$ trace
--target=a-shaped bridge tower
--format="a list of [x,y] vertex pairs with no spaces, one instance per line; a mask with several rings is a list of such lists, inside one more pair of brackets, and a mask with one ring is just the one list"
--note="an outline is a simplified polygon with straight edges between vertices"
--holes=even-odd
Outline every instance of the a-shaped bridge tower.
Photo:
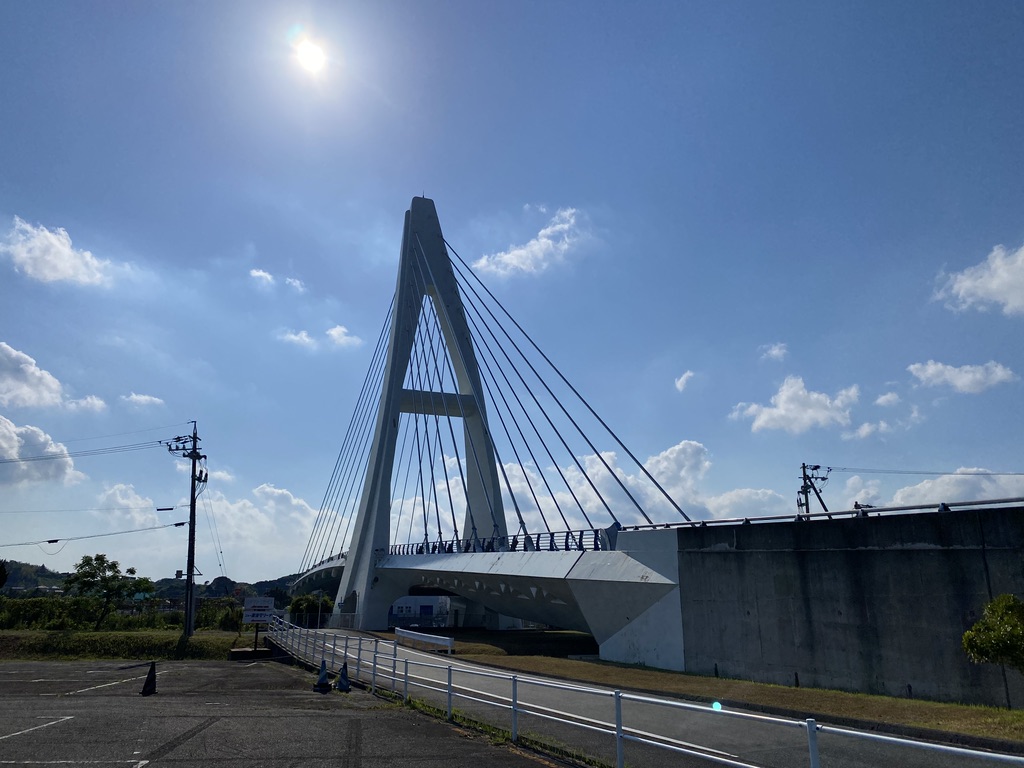
[[459,597],[462,613],[459,622],[500,626],[502,615],[593,633],[605,652],[613,646],[649,645],[652,632],[667,638],[665,652],[609,655],[679,669],[682,662],[675,531],[658,537],[652,517],[689,520],[645,466],[630,453],[466,265],[445,241],[432,200],[415,197],[406,216],[395,297],[301,566],[308,585],[324,574],[342,571],[332,623],[360,629],[386,629],[392,604],[412,589]]
[[[376,561],[391,543],[392,478],[399,435],[400,413],[461,421],[464,449],[465,516],[461,531],[455,529],[458,550],[479,547],[481,533],[490,540],[508,538],[492,445],[487,425],[485,401],[470,331],[433,201],[415,197],[405,219],[401,257],[380,399],[358,515],[338,596],[339,612],[353,614],[355,626],[363,628],[387,626],[387,613],[395,597],[384,589],[377,590]],[[405,387],[421,317],[428,301],[435,327],[447,350],[447,370],[453,374],[455,392],[441,391],[441,370],[435,367],[428,379],[414,376],[412,386]]]

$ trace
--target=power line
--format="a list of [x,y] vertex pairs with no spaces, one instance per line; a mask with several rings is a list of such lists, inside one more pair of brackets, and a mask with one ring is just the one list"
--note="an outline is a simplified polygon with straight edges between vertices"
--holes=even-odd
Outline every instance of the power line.
[[[0,510],[0,514],[50,514],[65,513],[88,512],[117,512],[146,511],[153,510],[152,506],[147,505],[139,507],[117,507],[95,508],[56,509],[46,510]],[[157,511],[171,511],[177,508],[174,506],[157,508]]]
[[854,472],[866,474],[918,475],[939,476],[975,476],[992,477],[1015,476],[1024,476],[1024,472],[993,472],[981,470],[953,471],[930,471],[887,469],[878,469],[843,467],[826,467],[829,471],[838,472]]
[[186,525],[188,521],[183,521],[175,523],[128,530],[72,537],[65,537],[9,544],[0,544],[0,547],[8,547],[27,546],[45,544],[54,544],[63,541],[67,542],[141,532],[157,530],[172,527],[180,527]]
[[161,431],[167,430],[185,425],[192,422],[184,422],[138,430],[110,434],[100,436],[81,438],[77,438],[61,440],[60,443],[82,442],[92,440],[104,439],[129,435],[140,434],[148,432]]
[[103,448],[57,453],[52,453],[33,456],[6,458],[0,459],[0,465],[36,461],[76,458],[134,451],[162,447],[161,441],[149,441],[149,442]]

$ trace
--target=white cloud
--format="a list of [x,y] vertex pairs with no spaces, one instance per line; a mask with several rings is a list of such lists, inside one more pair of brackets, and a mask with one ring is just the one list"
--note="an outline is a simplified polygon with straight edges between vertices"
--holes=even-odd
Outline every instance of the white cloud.
[[12,228],[0,246],[0,253],[6,253],[12,260],[16,269],[31,278],[44,282],[66,281],[83,285],[103,284],[109,280],[110,261],[95,258],[91,252],[74,248],[70,237],[64,228],[48,229],[42,226],[35,227],[15,215]]
[[105,402],[97,396],[93,395],[89,395],[84,398],[78,399],[70,399],[65,402],[65,406],[72,411],[85,411],[100,412],[106,410],[107,406]]
[[541,229],[538,235],[525,244],[511,247],[504,252],[483,256],[472,265],[476,269],[503,277],[518,273],[541,273],[554,263],[561,261],[570,250],[584,236],[577,222],[578,211],[574,208],[559,209],[547,225]]
[[883,419],[876,423],[867,422],[863,423],[855,430],[842,433],[841,437],[845,440],[856,439],[863,439],[877,433],[882,434],[888,433],[892,431],[892,427]]
[[35,360],[26,354],[15,349],[4,342],[0,342],[0,405],[7,407],[40,407],[59,406],[63,399],[62,385],[52,374],[38,367]]
[[277,338],[282,341],[309,349],[315,349],[317,345],[316,341],[304,330],[297,332],[290,331],[283,331],[278,333]]
[[103,411],[107,404],[98,396],[90,395],[80,399],[67,399],[62,385],[53,375],[39,367],[34,359],[4,342],[0,342],[0,407],[64,407],[72,411]]
[[751,489],[746,488],[732,490],[716,496],[708,497],[705,502],[713,518],[720,519],[747,518],[787,514],[790,510],[795,512],[795,508],[778,493],[769,489]]
[[290,287],[300,294],[305,293],[306,289],[305,284],[299,279],[290,277],[285,279],[285,283]]
[[900,397],[896,392],[889,392],[879,396],[873,404],[885,407],[897,404],[902,401]]
[[141,408],[145,407],[160,406],[164,405],[164,400],[158,397],[144,394],[138,394],[133,391],[127,396],[122,395],[121,400],[133,406]]
[[[267,573],[292,573],[296,565],[296,556],[305,546],[318,511],[287,490],[265,483],[252,490],[251,498],[232,499],[217,491],[207,491],[204,497],[208,499],[223,550],[226,569],[231,578],[248,581],[266,578]],[[208,574],[214,572],[216,555],[206,536],[201,550],[197,538],[197,563]],[[244,562],[232,561],[232,553],[245,552]]]
[[159,518],[156,512],[156,506],[151,498],[140,496],[131,484],[119,483],[105,490],[98,499],[102,511],[94,513],[112,527],[121,527],[126,524],[135,527],[155,526],[159,524]]
[[693,371],[688,370],[678,378],[674,380],[675,387],[679,392],[683,392],[687,384],[693,377],[695,375]]
[[208,475],[208,479],[218,482],[234,482],[235,476],[228,470],[209,470]]
[[782,429],[793,434],[800,434],[814,427],[826,427],[832,425],[848,426],[850,422],[850,407],[859,400],[859,388],[854,385],[840,391],[832,398],[823,393],[808,391],[801,377],[789,375],[771,400],[771,405],[740,403],[735,406],[730,414],[730,419],[753,418],[751,430],[755,432],[764,429]]
[[985,474],[988,470],[977,468],[959,468],[956,473],[926,480],[918,484],[900,489],[893,495],[893,506],[928,504],[945,502],[989,500],[1024,496],[1024,476],[996,476]]
[[269,273],[264,270],[255,268],[250,270],[249,274],[259,285],[268,287],[271,286],[275,283],[275,278]]
[[33,426],[17,426],[0,414],[0,459],[15,460],[0,464],[0,485],[57,481],[71,486],[86,477],[74,468],[73,460],[69,457],[40,460],[17,461],[31,457],[67,454],[65,446],[56,442],[42,430]]
[[864,481],[858,474],[848,478],[844,486],[844,494],[846,498],[846,509],[853,509],[855,504],[878,506],[881,497],[879,492],[880,484],[879,480]]
[[362,341],[359,337],[351,335],[347,328],[341,325],[337,325],[327,330],[326,333],[334,345],[342,347],[355,347],[361,345]]
[[787,344],[779,342],[769,345],[762,345],[758,351],[761,352],[761,360],[768,360],[781,361],[785,359],[788,353],[788,349]]
[[994,361],[990,361],[984,365],[968,365],[957,367],[930,360],[925,363],[915,363],[906,368],[924,386],[933,386],[948,385],[958,392],[976,394],[998,384],[1013,381],[1018,378],[1010,369]]
[[944,286],[936,292],[936,298],[946,299],[948,307],[959,310],[975,307],[984,311],[991,304],[1000,304],[1005,315],[1024,314],[1024,245],[1011,253],[1002,246],[996,246],[984,262],[948,276]]
[[711,467],[707,449],[704,445],[696,441],[684,440],[647,459],[643,465],[659,482],[672,497],[681,502],[688,499],[693,500],[697,498],[697,484]]

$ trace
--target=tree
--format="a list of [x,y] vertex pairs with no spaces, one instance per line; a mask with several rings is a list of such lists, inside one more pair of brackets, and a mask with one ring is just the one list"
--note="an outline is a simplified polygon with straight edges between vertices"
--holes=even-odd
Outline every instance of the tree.
[[969,658],[976,663],[993,663],[1004,664],[1024,673],[1024,603],[1011,593],[998,596],[985,606],[980,620],[964,633],[962,640],[963,647]]
[[298,596],[293,599],[288,609],[292,621],[300,626],[313,627],[323,621],[324,617],[329,617],[334,607],[333,600],[322,593],[310,593]]
[[93,556],[84,556],[76,566],[75,571],[66,578],[64,585],[66,592],[97,599],[99,607],[95,627],[98,631],[103,622],[114,608],[137,593],[142,592],[149,593],[155,589],[151,580],[147,578],[135,578],[136,568],[130,567],[122,574],[118,562],[107,558],[106,554],[97,554]]
[[3,588],[7,581],[8,577],[8,573],[6,565],[6,561],[0,561],[0,588]]

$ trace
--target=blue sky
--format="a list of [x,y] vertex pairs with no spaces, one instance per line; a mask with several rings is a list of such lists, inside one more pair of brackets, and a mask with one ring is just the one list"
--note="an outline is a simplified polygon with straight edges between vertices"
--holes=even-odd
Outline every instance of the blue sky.
[[[801,461],[842,468],[1001,473],[953,476],[834,472],[823,494],[831,507],[1024,496],[1021,459],[1024,304],[1024,96],[1024,7],[1017,3],[677,3],[673,2],[91,3],[14,1],[0,5],[0,458],[130,444],[182,435],[196,419],[212,477],[199,509],[198,564],[205,578],[270,579],[297,569],[394,289],[403,216],[414,194],[434,199],[447,238],[638,457],[650,457],[685,510],[699,517],[793,513]],[[0,545],[81,536],[175,523],[187,517],[187,472],[158,449],[57,461],[0,463]],[[185,533],[174,529],[0,549],[0,556],[69,570],[82,555],[101,551],[158,579],[184,567]],[[322,45],[328,63],[315,75],[299,66],[294,47],[306,37]]]

